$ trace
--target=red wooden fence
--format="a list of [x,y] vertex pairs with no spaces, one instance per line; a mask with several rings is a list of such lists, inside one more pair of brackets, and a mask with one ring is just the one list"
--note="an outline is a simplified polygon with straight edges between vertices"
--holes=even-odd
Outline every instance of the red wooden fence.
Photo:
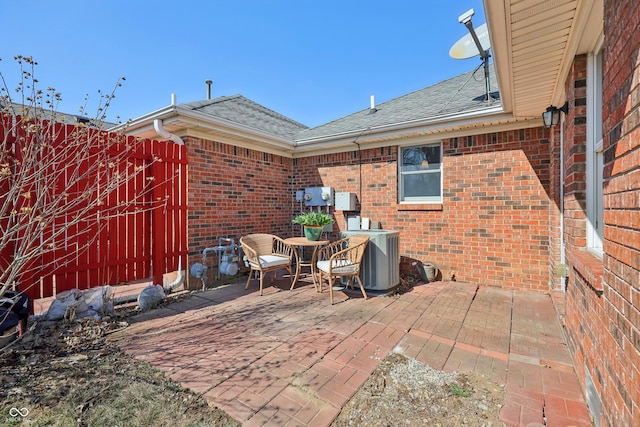
[[[56,250],[46,252],[32,265],[17,284],[18,289],[34,299],[53,296],[62,291],[75,288],[84,289],[108,284],[115,285],[151,278],[154,283],[162,283],[162,274],[178,269],[179,258],[183,269],[187,264],[187,171],[186,148],[171,142],[148,140],[141,144],[134,144],[134,138],[128,138],[126,142],[136,147],[135,152],[127,153],[127,162],[118,166],[118,173],[125,174],[139,168],[144,172],[131,175],[136,177],[123,183],[111,195],[104,205],[91,209],[89,215],[95,218],[124,201],[126,212],[101,221],[90,221],[85,225],[79,223],[68,229],[63,239],[56,239]],[[65,188],[64,172],[48,171],[52,178],[51,187],[54,192],[59,188]],[[152,191],[145,193],[144,199],[130,205],[125,203],[141,191],[149,181],[153,182]],[[14,255],[11,245],[0,248],[0,257],[4,262]],[[4,135],[3,146],[7,146],[6,120],[0,120],[0,136]],[[70,219],[57,216],[52,230]],[[70,135],[76,128],[72,125],[68,125],[62,135]],[[78,186],[100,184],[80,182]],[[2,180],[0,186],[8,186],[7,180]],[[56,143],[64,144],[64,138]],[[74,153],[69,153],[70,162]]]

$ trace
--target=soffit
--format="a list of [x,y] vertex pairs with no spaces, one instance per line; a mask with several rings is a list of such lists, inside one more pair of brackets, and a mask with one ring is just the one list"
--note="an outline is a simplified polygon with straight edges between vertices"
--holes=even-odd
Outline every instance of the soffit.
[[493,55],[496,63],[498,78],[505,110],[513,112],[515,117],[538,117],[550,105],[560,105],[565,102],[564,83],[575,55],[587,51],[595,42],[602,27],[601,15],[597,11],[602,9],[602,0],[509,0],[501,1],[485,0],[485,9],[491,34]]

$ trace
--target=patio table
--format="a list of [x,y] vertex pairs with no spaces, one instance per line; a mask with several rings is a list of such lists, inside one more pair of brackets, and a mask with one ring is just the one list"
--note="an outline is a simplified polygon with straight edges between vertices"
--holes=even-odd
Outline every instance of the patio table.
[[[284,239],[285,243],[293,246],[296,259],[296,272],[291,287],[292,291],[299,277],[302,267],[310,267],[311,275],[315,289],[318,291],[318,286],[316,274],[316,267],[315,265],[318,247],[328,244],[330,240],[320,240],[314,241],[310,240],[305,237],[295,237]],[[313,251],[311,259],[309,263],[303,261],[300,256],[298,249],[298,247],[313,247]]]

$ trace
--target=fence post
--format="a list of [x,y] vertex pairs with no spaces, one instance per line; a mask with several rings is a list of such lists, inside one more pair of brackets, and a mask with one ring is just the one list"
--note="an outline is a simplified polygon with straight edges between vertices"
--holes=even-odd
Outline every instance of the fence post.
[[[152,211],[152,235],[151,246],[153,283],[162,285],[163,275],[165,272],[165,258],[166,238],[165,221],[166,209],[161,206],[157,206]],[[154,178],[153,197],[153,203],[157,205],[164,205],[165,201],[165,195],[163,190],[165,189],[164,162],[154,162],[152,165],[152,174]]]

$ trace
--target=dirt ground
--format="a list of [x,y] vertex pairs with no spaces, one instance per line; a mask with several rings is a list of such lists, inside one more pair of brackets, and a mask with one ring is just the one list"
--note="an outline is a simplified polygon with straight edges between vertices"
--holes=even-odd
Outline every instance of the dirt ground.
[[[105,339],[109,334],[127,326],[127,317],[133,312],[129,310],[117,310],[115,315],[101,320],[38,322],[30,327],[23,337],[0,351],[0,425],[97,426],[235,426],[241,425],[221,410],[207,403],[203,397],[175,383],[160,371],[123,353]],[[343,409],[333,426],[500,426],[499,412],[504,400],[504,388],[483,378],[445,373],[398,354],[391,354],[385,359],[361,389]]]
[[499,419],[499,413],[504,401],[504,388],[484,378],[478,376],[446,373],[435,369],[399,354],[390,354],[381,363],[366,383],[346,405],[332,425],[334,427],[363,426],[505,426]]

